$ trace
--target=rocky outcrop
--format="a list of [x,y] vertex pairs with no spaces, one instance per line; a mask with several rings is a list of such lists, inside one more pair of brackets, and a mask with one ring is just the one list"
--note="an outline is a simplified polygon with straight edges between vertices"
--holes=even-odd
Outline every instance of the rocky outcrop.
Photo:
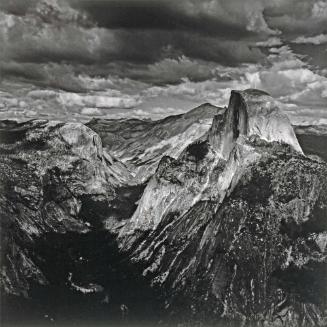
[[207,132],[211,125],[213,117],[218,113],[225,110],[206,103],[184,114],[174,116],[170,116],[164,119],[156,121],[132,119],[122,120],[111,120],[93,119],[87,125],[101,136],[103,143],[107,150],[128,166],[135,174],[135,179],[140,182],[144,182],[153,175],[161,158],[166,155],[175,158],[179,156],[186,146],[201,137]]
[[1,129],[0,162],[0,203],[2,256],[1,279],[1,287],[7,293],[27,296],[31,283],[44,285],[48,282],[46,277],[33,258],[38,256],[38,252],[35,248],[35,242],[49,233],[63,234],[68,232],[87,233],[95,229],[108,229],[112,231],[134,212],[142,186],[130,185],[131,175],[124,165],[103,150],[100,137],[90,129],[82,124],[76,123],[63,124],[58,122],[38,121],[30,121],[22,124],[4,124]]
[[[134,234],[135,230],[155,229],[164,216],[176,210],[182,213],[186,211],[198,201],[210,198],[222,202],[226,194],[231,191],[237,183],[246,166],[260,158],[262,150],[255,146],[253,140],[259,139],[263,142],[277,142],[289,145],[295,151],[302,152],[288,118],[276,105],[273,99],[264,92],[256,90],[248,90],[241,92],[232,90],[229,107],[219,115],[215,116],[211,127],[205,135],[190,146],[180,155],[177,161],[172,158],[164,158],[161,162],[157,171],[148,184],[138,207],[131,220],[119,234],[124,238],[129,234]],[[198,159],[198,154],[203,152],[203,157]],[[166,170],[167,161],[171,162]]]
[[247,138],[252,136],[256,136],[263,140],[270,142],[275,141],[291,145],[297,151],[302,153],[302,150],[297,140],[296,136],[288,118],[278,107],[275,101],[266,92],[250,89],[245,91],[232,91],[229,106],[222,120],[219,118],[215,120],[208,136],[210,143],[223,158],[227,159],[234,145],[235,141],[243,137]]
[[319,326],[324,324],[324,318],[326,286],[326,248],[327,234],[325,218],[327,210],[326,193],[327,189],[326,176],[326,165],[291,153],[286,149],[282,147],[269,150],[260,160],[246,168],[236,187],[221,205],[209,199],[198,202],[182,214],[178,210],[167,213],[154,231],[135,247],[130,258],[143,266],[143,273],[155,287],[162,291],[164,307],[176,321],[188,320],[195,321],[235,321],[239,323],[261,323],[267,326]]
[[327,230],[325,220],[327,212],[327,166],[321,161],[304,156],[287,118],[274,104],[270,97],[260,91],[249,90],[241,92],[232,92],[230,104],[226,112],[214,118],[212,127],[205,136],[192,144],[176,159],[166,157],[162,159],[156,173],[147,185],[138,207],[131,220],[124,226],[119,235],[121,251],[130,253],[131,261],[143,267],[143,274],[155,288],[160,289],[164,309],[177,321],[234,321],[238,324],[262,324],[266,326],[318,326],[324,324],[326,282],[325,278]]

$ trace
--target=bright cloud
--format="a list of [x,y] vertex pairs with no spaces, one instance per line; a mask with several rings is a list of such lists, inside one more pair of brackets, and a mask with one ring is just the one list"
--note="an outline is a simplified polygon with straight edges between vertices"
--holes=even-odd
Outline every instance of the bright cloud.
[[315,36],[309,37],[300,36],[295,39],[292,41],[293,43],[304,44],[311,44],[318,45],[322,44],[327,43],[327,34],[320,34]]

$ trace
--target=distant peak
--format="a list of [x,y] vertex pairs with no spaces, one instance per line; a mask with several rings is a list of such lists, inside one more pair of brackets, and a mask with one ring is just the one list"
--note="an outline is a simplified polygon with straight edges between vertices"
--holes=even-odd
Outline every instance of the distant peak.
[[208,102],[205,103],[201,104],[194,108],[189,111],[202,110],[207,108],[211,109],[212,108],[220,108]]
[[270,96],[270,94],[265,91],[257,89],[250,88],[242,91],[236,90],[232,90],[231,94],[236,93],[240,94],[242,95],[255,97],[266,96]]
[[221,108],[211,104],[207,102],[200,105],[187,112],[183,115],[185,118],[188,117],[208,118],[212,118],[217,114],[218,114],[226,109],[222,108]]
[[211,104],[212,103],[206,102],[202,104],[197,107],[198,108],[210,106],[213,107],[215,106]]

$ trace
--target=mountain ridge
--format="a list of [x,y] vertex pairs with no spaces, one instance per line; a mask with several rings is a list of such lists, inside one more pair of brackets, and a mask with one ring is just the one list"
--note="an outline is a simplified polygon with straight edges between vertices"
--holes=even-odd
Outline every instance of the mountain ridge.
[[[129,254],[131,261],[143,267],[143,275],[152,286],[165,294],[162,299],[164,311],[178,321],[192,317],[193,321],[220,321],[225,319],[243,324],[261,322],[268,326],[296,326],[300,325],[319,326],[324,324],[324,295],[325,290],[323,272],[326,266],[326,248],[327,232],[323,217],[327,211],[326,193],[327,189],[326,164],[322,161],[304,156],[293,134],[285,133],[269,135],[270,129],[264,130],[263,136],[270,136],[270,142],[261,138],[256,132],[261,128],[248,128],[245,111],[239,116],[231,99],[227,112],[215,118],[213,123],[214,129],[221,137],[212,137],[212,129],[206,135],[188,146],[178,159],[167,157],[162,159],[155,174],[149,182],[140,200],[137,210],[120,232],[118,239],[121,251]],[[310,278],[312,283],[303,285],[299,280]],[[262,93],[251,92],[249,97],[262,97]],[[297,278],[297,283],[292,283],[292,272]],[[282,142],[280,136],[293,136]],[[292,127],[287,119],[287,131]],[[221,146],[227,139],[227,146]],[[286,117],[278,113],[278,118]],[[197,146],[197,151],[190,149]],[[279,124],[278,119],[273,125]]]
[[[199,178],[193,170],[194,178],[188,181],[181,176],[180,172],[176,170],[176,180],[182,180],[188,184],[181,183],[167,189],[162,185],[163,190],[157,182],[156,174],[149,182],[140,200],[140,204],[131,219],[119,234],[125,239],[126,234],[133,234],[136,229],[146,229],[148,224],[154,230],[169,207],[181,209],[181,204],[186,207],[205,197],[218,197],[220,202],[224,199],[225,195],[232,190],[242,172],[243,167],[259,159],[261,155],[256,149],[256,143],[265,142],[283,142],[302,154],[301,150],[288,118],[278,109],[270,96],[264,93],[250,89],[242,92],[232,91],[229,106],[226,110],[219,115],[214,116],[212,125],[208,132],[198,140],[194,141],[193,145],[202,141],[202,149],[206,152],[201,160],[208,169],[203,171],[204,177]],[[191,147],[187,147],[176,160],[189,162],[191,155],[188,151]],[[190,182],[194,183],[194,189],[190,193],[188,185]],[[217,185],[211,186],[212,180],[217,181]],[[160,162],[158,170],[160,175]],[[219,177],[215,172],[219,171]]]
[[[88,313],[121,320],[121,304],[127,305],[131,317],[147,314],[149,306],[153,312],[151,324],[165,323],[198,325],[210,323],[298,327],[303,326],[323,326],[326,321],[324,293],[326,289],[327,231],[325,220],[327,209],[327,164],[316,157],[303,155],[289,121],[266,93],[255,90],[233,91],[228,108],[200,107],[188,114],[167,118],[159,122],[132,120],[93,126],[101,129],[101,135],[83,124],[53,122],[36,120],[21,124],[0,122],[0,169],[5,173],[0,175],[1,251],[1,288],[17,312],[23,298],[26,308],[33,306],[36,315],[43,321],[51,314],[59,323],[65,316],[71,321],[84,320]],[[173,141],[181,137],[177,146]]]
[[208,104],[204,104],[186,113],[174,116],[169,116],[158,121],[130,120],[123,120],[120,125],[116,122],[112,120],[99,120],[90,122],[86,125],[102,136],[103,143],[107,150],[131,168],[136,173],[136,179],[142,182],[146,181],[154,172],[161,157],[165,155],[176,157],[181,153],[185,146],[201,136],[210,128],[212,119],[214,114],[225,109]]

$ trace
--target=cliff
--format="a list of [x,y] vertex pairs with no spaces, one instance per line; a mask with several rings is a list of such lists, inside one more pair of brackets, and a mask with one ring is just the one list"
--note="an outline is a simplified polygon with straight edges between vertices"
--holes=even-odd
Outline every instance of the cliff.
[[[246,166],[258,160],[261,156],[263,151],[256,143],[268,143],[273,142],[290,146],[292,150],[302,153],[301,149],[289,120],[285,114],[277,107],[273,99],[264,92],[250,89],[242,92],[238,91],[232,91],[229,105],[227,109],[214,117],[211,127],[205,135],[186,148],[177,159],[171,158],[164,158],[160,163],[156,173],[149,182],[141,199],[140,204],[130,221],[119,234],[124,238],[129,234],[133,234],[135,230],[141,230],[154,229],[165,215],[178,209],[180,212],[184,212],[197,202],[204,199],[215,198],[220,204],[227,193],[231,191],[237,183]],[[203,157],[197,157],[202,151]],[[167,161],[171,162],[166,169]]]
[[212,127],[205,136],[191,144],[177,159],[166,157],[162,159],[156,172],[148,184],[133,216],[120,232],[119,237],[121,251],[128,253],[132,262],[141,266],[145,277],[154,288],[161,291],[163,308],[173,321],[222,322],[233,321],[237,324],[261,323],[267,326],[319,326],[324,324],[326,281],[325,277],[327,233],[325,219],[327,211],[327,166],[321,161],[304,156],[289,121],[268,95],[259,91],[249,90],[241,92],[233,91],[227,112],[214,118]]
[[6,124],[1,128],[0,163],[1,174],[0,179],[1,251],[2,258],[1,275],[1,287],[7,293],[27,296],[31,283],[44,285],[49,282],[34,259],[39,254],[35,247],[36,241],[50,234],[64,234],[70,232],[85,234],[95,229],[116,228],[133,213],[142,187],[129,184],[131,174],[124,165],[103,150],[100,137],[89,128],[79,123],[62,124],[64,123],[36,120],[21,124]]

